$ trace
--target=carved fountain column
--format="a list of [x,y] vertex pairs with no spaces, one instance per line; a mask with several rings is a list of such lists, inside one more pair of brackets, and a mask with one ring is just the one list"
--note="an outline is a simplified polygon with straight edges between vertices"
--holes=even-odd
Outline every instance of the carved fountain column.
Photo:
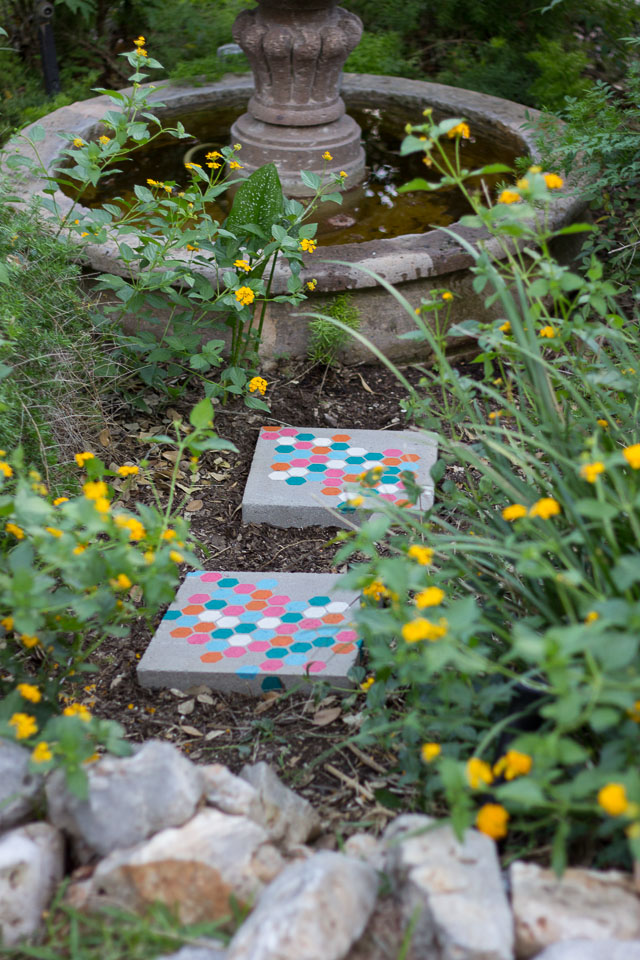
[[[286,193],[291,196],[303,196],[311,192],[300,183],[300,170],[347,172],[349,186],[355,185],[364,175],[365,158],[358,124],[345,113],[345,106],[340,94],[342,67],[348,55],[358,44],[362,31],[361,20],[355,15],[336,6],[338,0],[258,0],[258,9],[243,11],[234,22],[233,37],[248,57],[254,75],[255,91],[248,105],[248,111],[235,122],[231,131],[232,141],[243,145],[240,159],[247,175],[265,163],[275,161]],[[334,159],[326,162],[321,158],[326,150]]]

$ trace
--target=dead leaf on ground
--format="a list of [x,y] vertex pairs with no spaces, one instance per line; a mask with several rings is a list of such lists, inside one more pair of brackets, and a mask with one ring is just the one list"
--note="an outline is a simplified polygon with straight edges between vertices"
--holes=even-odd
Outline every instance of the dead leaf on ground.
[[358,372],[358,376],[360,380],[363,387],[368,393],[373,394],[374,392],[369,386],[364,379],[362,375]]
[[204,504],[202,499],[195,499],[190,501],[186,505],[185,510],[189,512],[196,512],[201,510]]
[[188,715],[192,713],[195,707],[195,700],[191,699],[181,703],[177,707],[177,711],[182,715]]
[[111,436],[108,428],[104,428],[98,435],[98,439],[101,445],[106,448],[111,445]]
[[206,734],[204,740],[209,741],[219,737],[225,734],[227,730],[219,729],[217,730],[211,730]]
[[172,463],[176,463],[179,456],[179,452],[174,450],[168,450],[162,452],[162,457],[172,462]]
[[341,715],[341,706],[320,710],[315,714],[311,721],[315,726],[325,726],[331,723]]
[[184,725],[180,728],[182,732],[195,737],[200,737],[204,734],[193,726],[188,725]]

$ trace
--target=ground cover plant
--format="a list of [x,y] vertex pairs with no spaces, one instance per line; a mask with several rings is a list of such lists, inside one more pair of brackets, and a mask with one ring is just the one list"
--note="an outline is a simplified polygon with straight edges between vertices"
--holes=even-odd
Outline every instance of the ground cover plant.
[[[354,567],[347,582],[361,585],[367,602],[356,618],[369,650],[368,713],[363,729],[364,743],[380,738],[396,752],[407,784],[421,782],[426,807],[445,797],[457,830],[473,823],[498,840],[506,837],[510,856],[521,856],[549,842],[553,866],[560,873],[569,858],[598,863],[625,862],[640,855],[640,778],[637,773],[640,679],[638,672],[640,449],[638,434],[638,320],[620,315],[611,285],[595,257],[583,275],[557,263],[548,249],[553,237],[590,228],[577,224],[551,233],[545,214],[563,180],[534,166],[491,205],[465,188],[470,172],[445,157],[441,141],[471,135],[464,120],[433,121],[427,110],[426,124],[409,130],[403,151],[425,151],[425,162],[465,192],[475,211],[463,223],[499,239],[505,259],[498,262],[482,245],[459,241],[473,259],[474,287],[503,312],[495,323],[469,321],[452,329],[477,340],[482,377],[461,377],[446,358],[445,312],[453,296],[447,289],[422,302],[412,336],[430,346],[434,363],[423,371],[423,392],[411,390],[407,406],[422,426],[437,429],[443,413],[452,430],[442,441],[444,457],[433,478],[440,479],[446,463],[458,465],[460,478],[441,485],[433,510],[423,517],[388,505],[353,537],[339,557],[346,559],[354,549],[370,554],[369,569]],[[371,509],[378,476],[369,470],[352,502]],[[383,280],[379,281],[413,314],[406,300]],[[431,188],[422,180],[406,188]],[[403,692],[400,709],[392,695]]]

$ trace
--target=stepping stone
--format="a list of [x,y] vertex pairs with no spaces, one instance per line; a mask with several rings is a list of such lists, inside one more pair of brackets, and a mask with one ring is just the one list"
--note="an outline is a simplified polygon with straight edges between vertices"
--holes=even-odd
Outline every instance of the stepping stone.
[[359,592],[335,588],[342,576],[333,574],[198,571],[189,573],[168,610],[138,666],[138,679],[142,686],[187,688],[203,683],[216,690],[257,694],[319,679],[343,688],[354,685],[346,676],[358,657],[360,642],[351,621],[353,609],[359,601]]
[[[243,523],[267,523],[279,527],[302,527],[314,525],[347,527],[375,510],[375,500],[379,498],[407,506],[402,478],[403,471],[410,471],[423,491],[416,508],[425,509],[433,504],[433,484],[429,471],[437,459],[437,438],[435,434],[409,431],[379,431],[263,426],[260,432],[243,498]],[[349,484],[357,483],[359,475],[379,466],[382,472],[376,485],[366,491],[364,503],[357,509],[348,503],[357,493],[349,490]],[[337,511],[338,516],[330,515],[329,509]]]

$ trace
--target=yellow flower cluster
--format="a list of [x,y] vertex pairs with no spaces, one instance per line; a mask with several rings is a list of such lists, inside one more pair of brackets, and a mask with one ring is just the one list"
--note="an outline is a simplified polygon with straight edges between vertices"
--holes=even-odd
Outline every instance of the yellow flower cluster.
[[505,755],[498,760],[494,765],[493,772],[495,776],[503,776],[505,780],[509,781],[514,779],[519,776],[527,775],[531,770],[533,762],[531,756],[515,750],[508,750]]
[[123,573],[119,573],[116,578],[112,578],[109,582],[111,586],[115,589],[119,589],[126,590],[132,586],[132,582],[128,576]]
[[605,471],[605,465],[600,461],[595,461],[595,462],[583,464],[580,470],[580,474],[583,479],[592,484],[596,482],[599,475]]
[[425,618],[420,617],[403,625],[401,632],[404,640],[408,643],[415,643],[424,640],[432,642],[439,640],[445,636],[448,628],[448,624],[445,618],[440,618],[439,623],[436,624]]
[[529,509],[522,504],[516,503],[503,508],[501,512],[503,519],[508,522],[512,522],[526,516],[535,517],[546,519],[561,513],[561,507],[556,499],[548,497],[537,500]]
[[108,492],[107,484],[103,481],[89,481],[82,486],[84,495],[86,499],[93,502],[97,512],[104,514],[108,512],[110,508],[110,503],[107,496]]
[[507,825],[509,818],[509,814],[502,805],[493,803],[487,803],[480,808],[477,814],[476,821],[476,825],[479,831],[491,837],[495,840],[501,839],[507,835]]
[[38,703],[42,698],[42,694],[37,686],[27,683],[19,683],[16,689],[23,698],[34,703]]
[[254,302],[255,298],[255,293],[249,286],[242,286],[235,291],[235,297],[243,306],[247,306]]
[[139,474],[139,467],[134,465],[123,465],[118,468],[117,472],[119,476],[124,477],[133,476]]
[[95,455],[93,453],[85,451],[85,452],[75,454],[75,460],[79,468],[83,468],[88,460],[93,459]]
[[600,789],[597,796],[598,803],[608,815],[615,817],[623,815],[628,811],[629,803],[624,785],[619,783],[609,783]]
[[248,388],[250,393],[258,392],[263,396],[266,392],[268,382],[263,378],[259,376],[255,376],[249,381]]
[[371,687],[375,683],[375,679],[372,675],[364,681],[359,685],[361,690],[366,693]]
[[20,540],[24,539],[25,535],[24,530],[20,527],[12,522],[8,522],[5,526],[6,532],[13,535],[16,539]]
[[32,762],[37,764],[47,762],[52,759],[53,755],[49,745],[46,741],[42,741],[36,745],[36,746],[32,752],[31,757]]
[[467,123],[461,122],[448,131],[447,136],[450,140],[451,139],[458,137],[465,139],[470,139],[470,129]]
[[92,717],[91,713],[87,707],[79,703],[72,703],[63,709],[63,715],[71,717],[76,716],[84,722],[89,722]]
[[305,252],[312,253],[316,250],[317,244],[316,240],[305,238],[300,239],[300,248]]
[[407,555],[418,562],[417,563],[424,566],[431,565],[433,561],[434,549],[420,545],[412,545],[408,548]]
[[4,461],[0,461],[0,471],[4,476],[6,478],[10,478],[13,474],[13,470],[9,464]]
[[12,715],[9,720],[9,725],[15,728],[16,739],[25,739],[33,735],[37,732],[38,728],[36,720],[33,716],[21,712],[17,712]]
[[425,763],[430,763],[440,755],[442,750],[441,745],[435,742],[425,742],[421,748],[421,757]]
[[243,259],[238,259],[234,261],[234,267],[235,267],[246,272],[251,272],[251,266],[249,262]]
[[634,444],[623,449],[623,455],[628,464],[634,469],[640,469],[640,444]]
[[117,514],[115,518],[116,526],[121,529],[125,529],[129,531],[129,539],[132,541],[138,541],[143,540],[146,536],[146,531],[142,523],[136,517],[132,517],[121,514]]
[[415,598],[415,602],[418,609],[422,609],[441,604],[445,597],[444,591],[438,587],[431,586],[418,593]]

